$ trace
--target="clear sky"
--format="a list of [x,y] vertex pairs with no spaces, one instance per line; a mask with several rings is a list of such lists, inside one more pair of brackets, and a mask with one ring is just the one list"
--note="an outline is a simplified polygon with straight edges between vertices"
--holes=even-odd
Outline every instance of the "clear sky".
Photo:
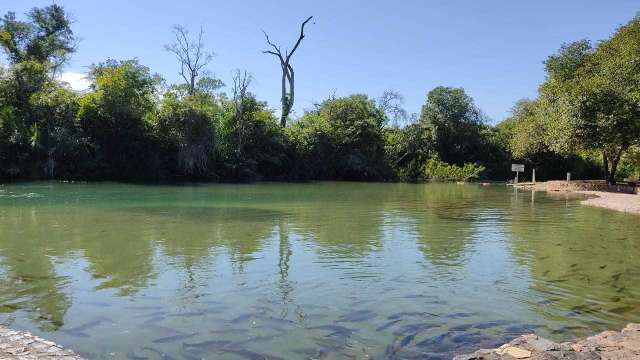
[[[503,119],[518,98],[535,97],[538,85],[544,78],[542,61],[563,43],[584,38],[598,40],[606,38],[619,26],[630,20],[640,9],[639,0],[507,0],[497,1],[447,0],[433,1],[325,0],[321,1],[263,0],[160,0],[150,1],[122,0],[55,0],[70,12],[75,20],[73,30],[81,39],[77,52],[66,69],[69,80],[85,71],[88,65],[110,58],[119,59],[137,58],[171,83],[179,81],[176,60],[164,50],[164,45],[172,41],[171,24],[181,24],[195,31],[202,25],[205,30],[205,46],[218,54],[211,65],[211,71],[228,84],[235,68],[246,69],[255,77],[251,90],[275,108],[279,107],[280,66],[273,57],[260,52],[266,48],[261,28],[269,33],[273,41],[290,47],[297,38],[300,22],[311,14],[315,21],[308,25],[305,39],[292,60],[296,76],[296,115],[334,93],[339,96],[362,92],[376,98],[386,89],[394,89],[404,95],[406,110],[418,113],[429,89],[440,85],[462,87],[475,99],[477,105],[495,122]],[[0,0],[0,11],[23,13],[31,7],[49,5],[52,1]]]

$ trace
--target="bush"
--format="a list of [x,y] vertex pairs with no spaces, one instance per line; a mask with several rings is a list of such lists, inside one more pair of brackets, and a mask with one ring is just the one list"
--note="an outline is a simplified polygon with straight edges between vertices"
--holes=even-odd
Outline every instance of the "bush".
[[207,98],[203,96],[190,95],[180,99],[172,93],[166,93],[156,119],[156,132],[162,148],[161,170],[169,171],[171,175],[181,175],[193,177],[204,177],[210,173],[210,164],[214,158],[215,142],[215,120],[221,113],[220,109]]
[[470,179],[478,178],[485,169],[483,166],[470,163],[466,163],[462,166],[455,165],[446,163],[436,158],[432,158],[426,162],[424,170],[425,178],[434,181],[466,181]]
[[289,129],[289,135],[298,158],[296,162],[299,166],[294,172],[304,178],[315,179],[358,180],[383,179],[389,175],[389,169],[385,160],[385,145],[384,132],[385,114],[366,95],[353,95],[349,97],[325,100],[316,110],[305,113],[303,117]]

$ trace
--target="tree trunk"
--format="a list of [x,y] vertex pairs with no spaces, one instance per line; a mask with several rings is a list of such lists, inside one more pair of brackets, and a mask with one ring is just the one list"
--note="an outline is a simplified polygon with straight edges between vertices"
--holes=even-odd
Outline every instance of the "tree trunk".
[[622,149],[621,149],[615,154],[613,159],[611,159],[611,168],[609,172],[609,177],[607,180],[608,184],[612,185],[616,185],[616,181],[615,176],[617,171],[617,167],[622,154]]
[[606,152],[603,151],[602,156],[603,154],[604,179],[607,181],[609,181],[609,165],[608,158]]

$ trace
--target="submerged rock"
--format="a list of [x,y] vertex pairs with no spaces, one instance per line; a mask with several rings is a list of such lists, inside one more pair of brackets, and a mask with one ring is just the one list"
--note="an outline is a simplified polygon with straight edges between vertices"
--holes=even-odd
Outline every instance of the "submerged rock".
[[628,324],[621,332],[607,331],[594,336],[565,343],[556,343],[535,335],[523,335],[496,349],[483,349],[470,354],[456,356],[453,360],[511,360],[515,359],[550,360],[570,359],[575,360],[587,360],[608,359],[625,360],[640,359],[640,324]]

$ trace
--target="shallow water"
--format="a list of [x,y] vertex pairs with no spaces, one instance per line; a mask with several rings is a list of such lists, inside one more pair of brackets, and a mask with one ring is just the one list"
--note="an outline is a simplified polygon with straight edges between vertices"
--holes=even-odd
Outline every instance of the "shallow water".
[[25,329],[65,345],[90,358],[127,359],[197,359],[414,358],[441,359],[452,354],[500,344],[520,334],[533,331],[560,341],[640,320],[640,217],[580,205],[577,200],[497,186],[336,183],[164,186],[37,183],[0,186],[0,324]]

